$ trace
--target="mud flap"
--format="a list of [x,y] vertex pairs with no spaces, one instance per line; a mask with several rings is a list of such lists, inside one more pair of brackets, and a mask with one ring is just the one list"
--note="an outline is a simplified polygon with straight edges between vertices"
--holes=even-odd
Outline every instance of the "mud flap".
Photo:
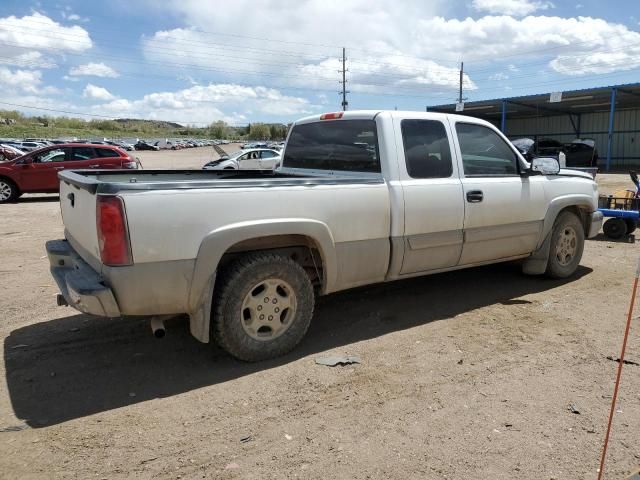
[[213,289],[215,282],[216,274],[214,273],[209,279],[203,290],[203,296],[199,304],[198,310],[189,313],[190,321],[190,332],[195,338],[201,342],[206,343],[210,343],[210,323],[212,308]]
[[523,273],[529,275],[540,275],[546,272],[548,261],[552,234],[550,232],[539,249],[534,252],[531,256],[524,261],[522,268]]

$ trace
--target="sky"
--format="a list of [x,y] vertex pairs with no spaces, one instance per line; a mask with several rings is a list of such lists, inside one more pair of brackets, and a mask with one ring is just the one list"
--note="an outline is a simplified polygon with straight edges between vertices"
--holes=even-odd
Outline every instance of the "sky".
[[345,47],[349,109],[378,109],[423,110],[428,106],[455,102],[458,95],[460,61],[464,62],[463,95],[469,101],[636,82],[640,80],[640,11],[635,0],[402,0],[246,0],[222,1],[182,0],[153,0],[53,1],[3,0],[0,4],[0,109],[19,110],[30,115],[63,115],[82,118],[138,118],[174,121],[186,125],[203,126],[220,119],[234,126],[254,122],[289,122],[308,115],[341,109],[341,49]]

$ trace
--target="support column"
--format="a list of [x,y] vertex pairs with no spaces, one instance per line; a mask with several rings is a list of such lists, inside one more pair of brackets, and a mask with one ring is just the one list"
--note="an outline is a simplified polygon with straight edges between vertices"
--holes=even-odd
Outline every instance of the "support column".
[[507,100],[502,100],[502,104],[501,123],[501,129],[502,133],[506,135],[506,122],[507,104]]
[[608,137],[607,151],[606,166],[606,172],[610,171],[611,163],[612,146],[613,138],[614,125],[615,107],[617,92],[617,88],[612,88],[611,93],[611,100],[609,124]]

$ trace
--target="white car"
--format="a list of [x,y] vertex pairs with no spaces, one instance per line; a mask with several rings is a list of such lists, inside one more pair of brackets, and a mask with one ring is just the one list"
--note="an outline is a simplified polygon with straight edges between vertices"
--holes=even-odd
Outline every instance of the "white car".
[[207,163],[203,167],[204,170],[274,170],[280,166],[281,160],[281,154],[277,150],[258,148],[256,149],[241,150],[232,154],[228,157],[224,157]]

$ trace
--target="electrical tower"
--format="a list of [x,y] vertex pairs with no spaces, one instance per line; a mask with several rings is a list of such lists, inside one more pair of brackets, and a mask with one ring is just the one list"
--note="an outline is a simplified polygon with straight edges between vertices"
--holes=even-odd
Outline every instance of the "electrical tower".
[[346,99],[346,94],[350,93],[346,88],[346,82],[347,84],[346,75],[347,70],[346,67],[346,50],[343,46],[342,53],[342,69],[337,72],[342,73],[342,80],[338,83],[342,83],[342,91],[338,93],[342,95],[342,110],[345,111],[347,110],[348,103]]

